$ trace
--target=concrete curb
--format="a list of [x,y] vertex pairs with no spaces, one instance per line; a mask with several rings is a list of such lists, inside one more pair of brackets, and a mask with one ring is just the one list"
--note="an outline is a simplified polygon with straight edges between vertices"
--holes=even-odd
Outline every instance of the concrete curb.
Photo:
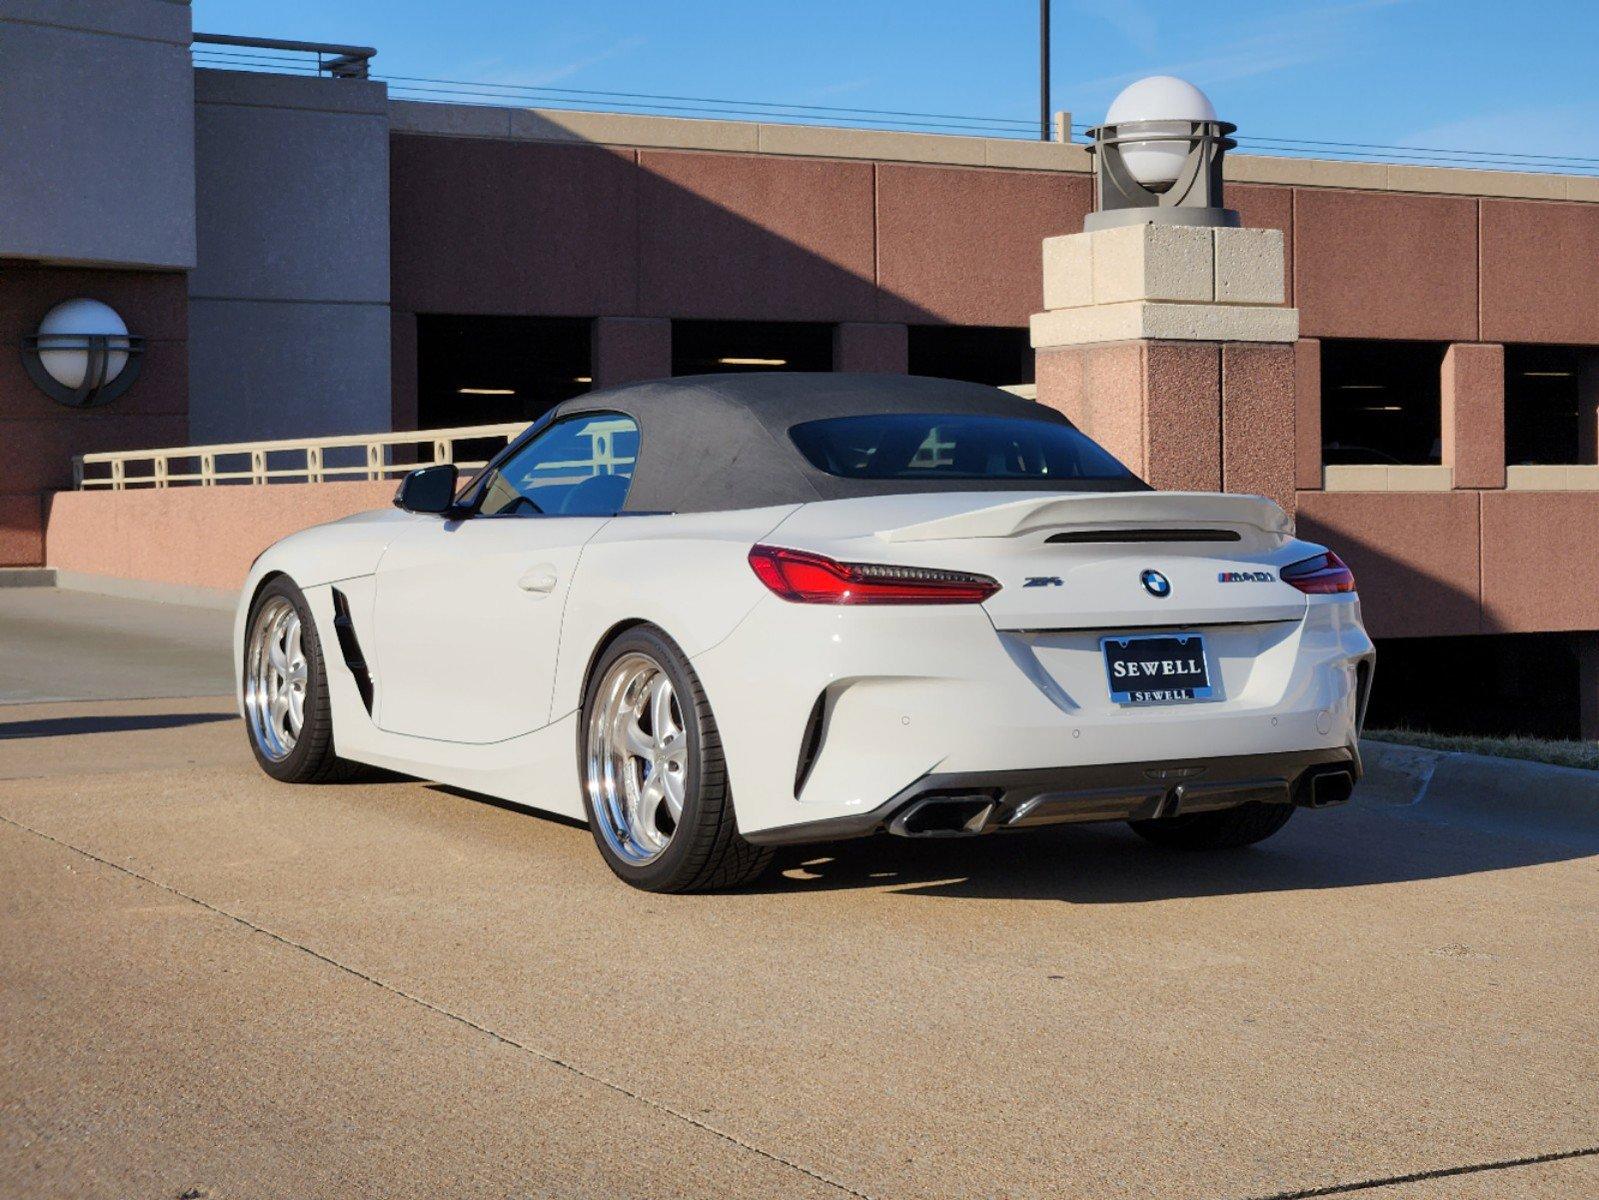
[[1448,824],[1460,824],[1505,836],[1532,837],[1581,846],[1599,854],[1599,772],[1496,757],[1429,749],[1365,740],[1361,748],[1366,774],[1355,793],[1355,802],[1398,809],[1422,819]]
[[237,590],[201,587],[115,577],[74,571],[47,569],[52,573],[54,586],[63,590],[85,591],[120,598],[227,611],[231,612],[238,606],[239,594]]
[[0,588],[27,587],[52,587],[56,585],[56,571],[52,568],[18,567],[0,568]]

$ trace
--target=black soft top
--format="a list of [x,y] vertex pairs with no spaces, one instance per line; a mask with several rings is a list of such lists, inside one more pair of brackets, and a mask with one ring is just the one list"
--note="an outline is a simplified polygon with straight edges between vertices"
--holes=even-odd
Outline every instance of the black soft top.
[[1058,480],[925,480],[846,478],[823,472],[808,461],[788,435],[792,426],[824,418],[902,413],[1002,416],[1069,426],[1070,422],[1055,410],[987,385],[944,379],[883,374],[764,372],[676,377],[592,392],[560,403],[535,429],[562,418],[591,413],[619,413],[632,419],[640,429],[639,450],[624,511],[707,512],[911,492],[1143,490],[1148,486],[1134,478],[1113,482]]

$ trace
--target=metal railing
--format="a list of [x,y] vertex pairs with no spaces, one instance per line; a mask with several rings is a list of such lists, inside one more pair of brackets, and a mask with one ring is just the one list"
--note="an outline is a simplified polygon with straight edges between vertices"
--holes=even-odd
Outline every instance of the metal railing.
[[315,57],[315,71],[337,78],[365,79],[369,77],[369,62],[377,53],[376,48],[246,36],[195,32],[192,36],[192,44],[234,48],[218,51],[200,51],[199,65],[248,70],[264,68],[270,70],[294,69],[303,63],[302,69],[309,70],[312,64],[291,57],[295,55],[311,55]]
[[[479,469],[493,453],[527,428],[528,422],[328,437],[274,440],[93,453],[73,457],[74,487],[79,490],[124,490],[132,488],[297,482],[321,483],[346,479],[380,481],[422,466],[452,463],[463,469]],[[471,460],[456,459],[457,445],[469,443],[474,454],[486,448],[490,454]]]

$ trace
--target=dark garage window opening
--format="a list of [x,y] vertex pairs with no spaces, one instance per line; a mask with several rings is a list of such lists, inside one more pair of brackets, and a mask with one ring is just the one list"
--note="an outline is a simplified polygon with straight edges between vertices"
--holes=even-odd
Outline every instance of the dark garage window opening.
[[676,320],[672,324],[672,372],[673,376],[761,371],[791,371],[826,372],[833,369],[832,325],[822,323]]
[[505,316],[461,316],[424,314],[417,317],[418,394],[416,407],[419,429],[531,421],[561,401],[591,390],[591,323],[588,319]]
[[1579,667],[1575,641],[1570,635],[1555,633],[1392,639],[1379,640],[1377,664],[1366,722],[1368,729],[1401,728],[1449,734],[1575,739],[1580,737]]
[[947,378],[1000,386],[1031,383],[1035,377],[1034,358],[1027,328],[939,325],[911,325],[908,332],[908,372],[913,375]]
[[1508,465],[1573,464],[1583,461],[1583,448],[1580,444],[1578,352],[1566,347],[1507,346],[1505,353],[1505,418],[1506,460]]
[[1428,342],[1325,340],[1321,346],[1323,463],[1330,464],[1428,465],[1441,463],[1441,378],[1445,344]]

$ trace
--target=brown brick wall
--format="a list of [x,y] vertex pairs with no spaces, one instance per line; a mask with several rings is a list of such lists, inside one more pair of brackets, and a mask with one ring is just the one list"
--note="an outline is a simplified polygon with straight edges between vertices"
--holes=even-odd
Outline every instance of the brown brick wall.
[[[188,388],[187,285],[183,273],[55,268],[26,263],[0,263],[0,565],[38,565],[42,560],[44,495],[72,485],[71,459],[76,453],[181,444],[187,441]],[[140,375],[129,391],[107,406],[85,411],[67,409],[45,396],[26,375],[21,362],[21,339],[34,331],[47,311],[60,301],[82,296],[106,302],[124,318],[131,332],[149,339]]]

